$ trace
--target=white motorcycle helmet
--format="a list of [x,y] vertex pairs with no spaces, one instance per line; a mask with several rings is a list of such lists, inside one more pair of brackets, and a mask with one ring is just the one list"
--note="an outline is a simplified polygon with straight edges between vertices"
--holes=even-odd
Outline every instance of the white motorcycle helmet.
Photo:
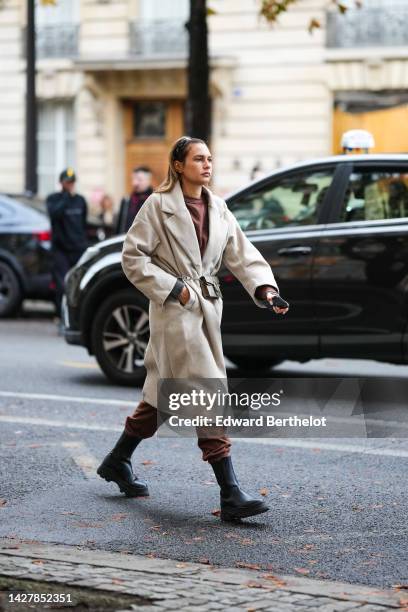
[[368,153],[370,149],[375,147],[375,141],[373,135],[369,132],[365,130],[359,129],[356,129],[347,131],[343,134],[341,142],[342,149],[344,154],[353,153],[357,153],[361,152]]

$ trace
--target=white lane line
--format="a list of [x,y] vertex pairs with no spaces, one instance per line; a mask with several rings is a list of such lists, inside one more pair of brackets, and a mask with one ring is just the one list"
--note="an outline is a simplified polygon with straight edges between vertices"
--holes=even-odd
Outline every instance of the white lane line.
[[83,423],[70,421],[69,418],[65,421],[56,420],[40,418],[25,417],[21,417],[10,415],[0,415],[0,422],[28,425],[53,427],[70,429],[74,429],[96,431],[123,431],[123,428],[111,426],[94,425],[90,425]]
[[107,399],[94,398],[77,396],[69,396],[49,394],[25,393],[6,391],[0,391],[0,397],[20,399],[28,399],[65,402],[72,402],[88,404],[113,405],[120,406],[134,406],[138,403],[135,397],[135,401],[130,401]]
[[[344,443],[331,443],[323,442],[319,439],[310,440],[298,439],[245,438],[233,438],[232,441],[242,442],[250,444],[259,444],[279,447],[298,448],[308,450],[314,450],[318,449],[324,451],[340,452],[393,457],[408,458],[408,450],[397,448],[366,448],[362,446],[363,442],[369,443],[371,439],[360,438],[356,438],[356,445]],[[39,418],[10,416],[6,415],[0,415],[0,422],[45,427],[52,427],[93,431],[123,432],[123,426],[105,426],[93,424],[93,425],[71,421],[62,421]],[[160,434],[156,437],[171,437],[174,441],[174,436],[165,436]]]
[[99,366],[96,364],[91,362],[87,362],[65,361],[57,361],[56,363],[69,367],[83,369],[99,369]]
[[367,442],[371,439],[357,438],[355,443],[360,446],[355,446],[351,444],[329,443],[322,442],[318,439],[316,440],[290,439],[246,438],[234,438],[232,439],[241,442],[293,448],[310,449],[314,450],[317,449],[327,451],[342,452],[393,457],[408,457],[408,450],[388,448],[365,448],[361,446],[363,440]]
[[78,442],[73,441],[69,442],[65,442],[61,445],[68,450],[71,457],[75,463],[81,470],[87,479],[97,479],[96,470],[99,464],[96,458],[91,454],[86,446],[83,442]]

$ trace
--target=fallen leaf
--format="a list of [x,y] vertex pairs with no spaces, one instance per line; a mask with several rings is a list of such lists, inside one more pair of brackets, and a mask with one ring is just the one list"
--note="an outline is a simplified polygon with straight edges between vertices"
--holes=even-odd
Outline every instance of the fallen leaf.
[[115,578],[111,580],[112,584],[120,584],[124,582],[124,580],[123,579],[119,579]]
[[104,526],[103,523],[93,523],[82,521],[78,521],[73,523],[72,522],[72,526],[80,528],[101,528]]
[[281,587],[285,586],[287,583],[283,580],[279,578],[272,574],[267,574],[262,576],[262,577],[272,581],[276,586]]
[[0,499],[0,506],[5,506],[7,504],[7,500],[3,499]]
[[199,558],[198,561],[199,563],[206,564],[210,564],[210,563],[209,559],[205,558]]
[[32,564],[40,565],[43,565],[44,563],[44,561],[39,559],[35,560],[34,561],[33,559]]
[[266,586],[261,583],[253,581],[248,581],[250,582],[245,583],[245,587],[246,586],[250,588],[267,588]]
[[155,558],[157,555],[154,553],[149,553],[144,556],[151,558]]
[[118,513],[113,515],[112,514],[111,520],[114,521],[121,521],[129,515],[126,513]]
[[155,461],[151,460],[145,460],[140,463],[143,465],[151,465],[156,463]]
[[175,566],[175,567],[180,568],[184,568],[186,567],[186,563],[177,563]]
[[392,585],[392,589],[393,588],[397,590],[408,590],[408,584],[394,584],[396,585]]
[[211,513],[212,515],[216,516],[220,516],[221,512],[220,509],[214,509],[216,510],[212,510]]
[[240,544],[243,545],[253,545],[254,543],[254,541],[249,538],[244,538],[240,540]]
[[259,565],[245,562],[239,561],[238,560],[235,564],[236,567],[245,568],[249,569],[260,570],[261,568]]
[[74,512],[68,511],[64,511],[59,514],[66,515],[75,515],[79,516],[79,514]]
[[311,571],[305,568],[294,568],[294,572],[295,571],[300,574],[305,575],[309,574],[310,572]]
[[33,448],[31,449],[38,448],[39,448],[43,446],[43,444],[34,444],[36,443],[28,445],[28,448]]
[[407,609],[408,611],[408,597],[404,596],[404,597],[399,598],[399,604],[402,609],[405,612]]
[[269,492],[267,488],[264,487],[259,490],[260,495],[265,496],[267,496]]

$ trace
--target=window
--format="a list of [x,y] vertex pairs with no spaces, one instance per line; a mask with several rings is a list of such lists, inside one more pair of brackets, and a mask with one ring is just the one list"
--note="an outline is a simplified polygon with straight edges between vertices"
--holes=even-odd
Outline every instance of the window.
[[137,138],[164,138],[166,134],[166,104],[163,102],[141,102],[134,105],[134,136]]
[[408,170],[394,171],[387,171],[372,169],[366,169],[357,172],[353,172],[349,180],[349,184],[345,196],[345,202],[343,207],[341,221],[367,221],[408,217]]
[[47,103],[40,104],[39,110],[37,139],[38,141],[38,163],[39,195],[46,196],[51,192],[55,190],[60,172],[67,166],[75,166],[75,152],[74,115],[72,103]]
[[154,20],[158,19],[163,20],[173,20],[188,21],[190,5],[189,0],[142,0],[140,8],[141,10],[141,16],[143,20]]
[[307,172],[283,177],[274,184],[264,185],[261,189],[252,192],[230,204],[230,209],[236,217],[238,222],[243,230],[257,230],[278,227],[317,224],[321,205],[332,181],[334,168],[313,172]]
[[36,0],[36,51],[39,58],[52,57],[73,57],[77,55],[78,50],[79,0],[59,0],[54,4],[50,4],[44,5]]

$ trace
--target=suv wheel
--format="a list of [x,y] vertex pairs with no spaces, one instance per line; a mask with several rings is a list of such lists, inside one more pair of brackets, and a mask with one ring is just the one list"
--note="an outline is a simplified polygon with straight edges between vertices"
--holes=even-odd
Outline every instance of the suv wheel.
[[143,362],[145,352],[149,338],[148,302],[133,290],[127,289],[118,292],[103,302],[95,317],[92,328],[91,337],[93,350],[99,365],[108,378],[116,383],[132,386],[142,385],[146,374]]
[[22,294],[18,278],[11,267],[3,261],[0,261],[0,317],[5,317],[16,313],[22,301]]

